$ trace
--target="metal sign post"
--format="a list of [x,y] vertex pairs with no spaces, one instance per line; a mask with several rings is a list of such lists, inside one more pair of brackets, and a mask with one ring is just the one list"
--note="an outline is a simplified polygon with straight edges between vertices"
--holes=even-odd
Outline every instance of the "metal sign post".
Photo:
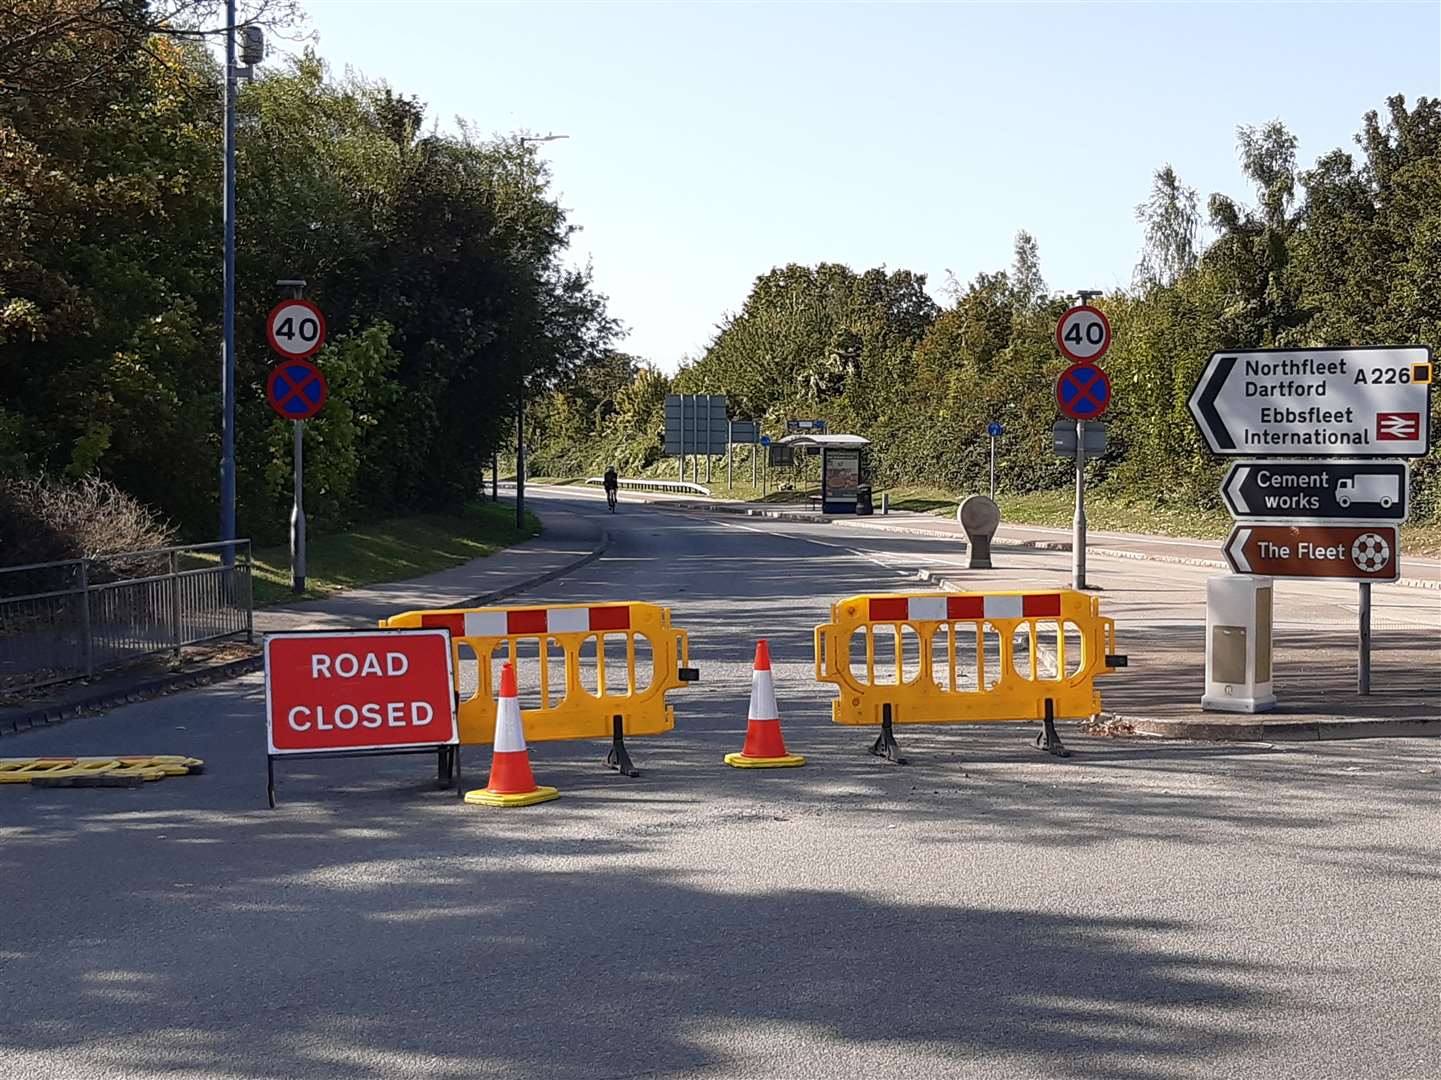
[[1086,457],[1083,420],[1076,420],[1075,492],[1075,498],[1073,518],[1073,589],[1084,590],[1086,586],[1087,563],[1086,558],[1087,534],[1087,520],[1085,506],[1085,465]]
[[303,439],[305,420],[295,420],[293,424],[293,504],[290,522],[290,538],[292,573],[292,588],[294,593],[303,595],[307,575],[306,560],[306,523],[303,505]]
[[1073,589],[1086,590],[1086,562],[1087,522],[1085,504],[1086,421],[1099,417],[1110,405],[1111,388],[1108,376],[1093,363],[1103,357],[1111,345],[1111,328],[1104,314],[1088,304],[1090,298],[1101,295],[1101,290],[1079,290],[1079,305],[1066,310],[1058,321],[1055,338],[1059,351],[1073,363],[1056,381],[1056,399],[1061,412],[1075,421],[1075,506],[1073,518]]
[[277,414],[293,421],[293,504],[290,519],[290,549],[293,593],[304,594],[307,574],[306,543],[306,522],[303,504],[303,455],[304,421],[320,412],[328,397],[328,385],[319,368],[306,359],[324,346],[326,327],[323,315],[314,303],[301,299],[306,283],[303,279],[285,279],[276,283],[285,298],[272,309],[267,321],[267,339],[273,351],[285,358],[271,373],[267,383],[267,399]]
[[996,447],[997,439],[1005,432],[1003,427],[999,422],[993,421],[987,425],[987,432],[990,442],[989,498],[994,502],[996,495]]
[[1073,587],[1078,590],[1086,589],[1086,544],[1087,522],[1085,504],[1086,422],[1103,414],[1109,406],[1111,398],[1111,385],[1103,370],[1088,362],[1079,362],[1066,369],[1059,377],[1056,384],[1056,398],[1060,411],[1075,421],[1075,508],[1073,520]]
[[1358,693],[1362,695],[1370,695],[1371,657],[1371,582],[1361,582],[1359,586],[1358,621]]

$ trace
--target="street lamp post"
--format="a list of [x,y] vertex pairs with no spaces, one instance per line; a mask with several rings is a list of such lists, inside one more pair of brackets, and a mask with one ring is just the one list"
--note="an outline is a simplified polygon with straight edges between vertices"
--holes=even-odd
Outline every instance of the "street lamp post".
[[[517,403],[516,424],[516,529],[519,531],[524,529],[524,487],[525,483],[524,416],[526,386],[523,378]],[[522,147],[528,143],[544,143],[567,139],[569,135],[550,133],[544,136],[521,136],[518,141]]]
[[[226,0],[223,172],[223,295],[222,342],[222,434],[220,473],[220,541],[236,540],[235,377],[235,262],[236,172],[236,100],[239,80],[253,78],[253,65],[264,59],[263,31],[253,26],[244,28],[241,56],[246,66],[236,64],[236,0]],[[221,549],[226,566],[235,558],[232,545]]]

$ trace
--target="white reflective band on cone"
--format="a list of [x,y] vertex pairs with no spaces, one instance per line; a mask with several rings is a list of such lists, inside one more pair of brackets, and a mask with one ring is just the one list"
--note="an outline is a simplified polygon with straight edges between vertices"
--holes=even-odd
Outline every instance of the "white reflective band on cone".
[[772,673],[766,670],[753,672],[753,683],[748,715],[748,720],[774,720],[779,719],[778,707],[775,695]]
[[494,753],[525,751],[526,747],[518,701],[514,698],[501,698],[498,703],[493,749]]

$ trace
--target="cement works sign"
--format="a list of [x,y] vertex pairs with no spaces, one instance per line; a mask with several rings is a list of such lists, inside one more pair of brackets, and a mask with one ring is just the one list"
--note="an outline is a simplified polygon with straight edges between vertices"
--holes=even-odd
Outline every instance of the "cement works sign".
[[1192,415],[1213,452],[1225,455],[1258,455],[1268,453],[1291,457],[1409,457],[1425,455],[1429,446],[1429,394],[1434,372],[1429,348],[1419,346],[1304,350],[1241,350],[1213,353],[1188,403]]
[[1281,578],[1324,578],[1363,581],[1396,581],[1399,576],[1399,529],[1393,524],[1329,524],[1241,523],[1234,528],[1224,547],[1225,556],[1235,573],[1263,575]]
[[1238,462],[1230,468],[1221,490],[1233,518],[1260,518],[1368,520],[1404,522],[1409,514],[1408,470],[1405,462],[1260,460]]

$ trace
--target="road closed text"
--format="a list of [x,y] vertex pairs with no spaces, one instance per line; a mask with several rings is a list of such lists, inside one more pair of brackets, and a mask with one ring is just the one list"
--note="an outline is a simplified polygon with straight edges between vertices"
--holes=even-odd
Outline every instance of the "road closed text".
[[449,636],[444,631],[428,630],[391,630],[344,634],[278,634],[266,639],[267,716],[271,753],[295,753],[437,745],[455,742],[454,694]]
[[314,706],[298,705],[290,709],[287,719],[289,726],[297,732],[309,731],[313,728],[318,731],[347,730],[358,727],[371,729],[417,727],[427,727],[434,721],[434,709],[425,701],[393,702],[384,703],[369,702],[358,706],[343,703],[328,711],[325,705]]

